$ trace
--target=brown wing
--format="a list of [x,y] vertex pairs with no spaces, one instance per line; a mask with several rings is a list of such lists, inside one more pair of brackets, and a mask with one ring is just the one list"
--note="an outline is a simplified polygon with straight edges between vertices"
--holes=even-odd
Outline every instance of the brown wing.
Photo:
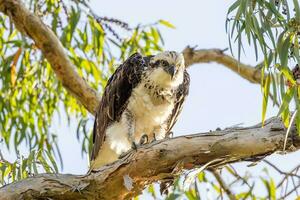
[[105,140],[105,132],[107,128],[112,122],[120,120],[121,115],[126,107],[133,88],[140,82],[142,74],[145,69],[148,65],[149,57],[143,57],[140,53],[136,53],[131,56],[121,65],[117,68],[115,72],[110,78],[106,86],[98,108],[96,113],[93,132],[93,147],[91,155],[91,160],[95,160],[102,145]]
[[190,80],[189,75],[186,70],[184,73],[184,79],[183,83],[179,86],[176,92],[176,102],[171,115],[169,117],[167,123],[167,132],[166,137],[168,137],[170,133],[171,130],[177,121],[178,117],[182,110],[183,106],[183,104],[189,92],[189,90]]

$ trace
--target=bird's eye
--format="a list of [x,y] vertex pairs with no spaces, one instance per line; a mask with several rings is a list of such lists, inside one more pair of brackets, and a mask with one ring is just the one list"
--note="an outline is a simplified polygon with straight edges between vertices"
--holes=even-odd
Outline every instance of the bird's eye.
[[161,61],[162,65],[162,66],[167,67],[168,66],[168,62],[164,60]]

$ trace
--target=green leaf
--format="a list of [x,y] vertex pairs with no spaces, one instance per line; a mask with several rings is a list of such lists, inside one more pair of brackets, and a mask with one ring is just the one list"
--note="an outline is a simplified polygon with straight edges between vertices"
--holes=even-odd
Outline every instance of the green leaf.
[[294,55],[296,59],[299,66],[300,66],[300,56],[299,45],[299,41],[298,37],[294,37],[294,46],[293,44],[294,47],[293,52],[294,50]]
[[297,87],[297,92],[296,92],[294,97],[296,106],[297,112],[295,120],[295,122],[298,134],[300,135],[300,101],[299,97],[300,91],[300,87]]
[[299,24],[300,22],[300,11],[299,0],[293,0],[294,4],[294,8],[296,15],[296,19],[298,22]]
[[276,200],[276,187],[274,182],[272,178],[270,181],[269,181],[261,177],[261,179],[265,186],[268,192],[268,199],[272,200]]
[[169,22],[165,20],[161,20],[163,19],[159,20],[159,23],[169,28],[175,29],[176,27],[172,24]]
[[[285,94],[283,98],[283,101],[281,105],[277,116],[278,116],[288,109],[289,105],[290,102],[296,91],[296,87],[291,87],[293,88],[289,88]],[[286,118],[283,119],[286,120]]]
[[152,196],[152,197],[156,199],[155,189],[154,188],[153,184],[152,184],[148,187],[148,191]]
[[241,0],[238,0],[234,2],[229,8],[227,12],[227,16],[229,14],[239,6],[240,6]]
[[77,11],[73,8],[75,7],[71,7],[70,21],[69,22],[70,27],[69,31],[70,37],[69,36],[69,41],[70,43],[73,37],[73,34],[78,23],[80,19],[81,11],[79,10]]
[[195,189],[190,189],[190,190],[185,192],[185,194],[188,199],[189,200],[198,200]]
[[271,75],[268,75],[265,80],[264,86],[263,89],[263,100],[262,115],[262,126],[264,126],[265,116],[266,118],[266,113],[268,102],[269,95],[270,85],[271,79]]
[[284,67],[280,68],[280,71],[288,81],[290,81],[291,84],[294,85],[296,84],[296,81],[295,81],[291,71],[288,67]]
[[284,19],[284,18],[276,8],[274,3],[270,3],[266,1],[264,1],[264,3],[269,10],[272,11],[272,12],[276,17],[278,20],[279,21],[283,21]]
[[284,41],[282,45],[281,49],[278,50],[279,55],[281,62],[281,66],[286,67],[287,67],[288,59],[288,55],[290,44],[290,36],[288,36]]
[[272,90],[273,88],[272,92],[273,91],[272,93],[273,97],[272,101],[273,99],[273,106],[274,106],[278,103],[277,98],[277,89],[276,84],[277,86],[276,81],[276,79],[274,74],[271,74],[272,82],[271,80],[272,84]]
[[53,155],[49,152],[47,151],[45,151],[47,155],[47,156],[51,162],[52,166],[53,166],[54,172],[58,173],[58,168],[55,160],[54,159]]

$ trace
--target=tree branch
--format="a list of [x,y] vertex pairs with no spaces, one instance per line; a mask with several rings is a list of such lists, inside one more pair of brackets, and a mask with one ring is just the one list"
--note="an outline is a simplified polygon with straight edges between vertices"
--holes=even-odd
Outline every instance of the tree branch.
[[261,82],[261,72],[259,68],[244,64],[240,62],[234,58],[228,55],[224,54],[224,50],[216,49],[207,49],[195,50],[194,48],[186,47],[183,51],[184,56],[187,67],[191,66],[191,65],[199,63],[203,63],[216,62],[225,66],[233,71],[245,79],[251,82],[251,83],[255,83],[260,84]]
[[[237,128],[218,131],[178,137],[166,140],[162,140],[143,146],[136,151],[130,152],[123,158],[109,165],[105,166],[90,174],[82,176],[75,175],[49,174],[38,175],[27,179],[4,186],[0,190],[0,195],[2,199],[37,199],[41,198],[68,199],[79,199],[84,197],[88,199],[128,199],[141,193],[145,186],[153,182],[167,179],[171,179],[177,176],[182,169],[188,169],[195,168],[210,162],[214,163],[212,167],[217,167],[229,163],[241,161],[257,161],[277,151],[282,151],[286,130],[280,119],[275,117],[266,121],[265,125],[262,129],[260,124],[246,128]],[[297,151],[300,147],[300,138],[294,126],[290,133],[287,146],[289,151]],[[132,190],[126,189],[125,185],[129,188],[132,186]],[[126,184],[123,182],[126,178]]]
[[[9,16],[19,31],[31,38],[42,52],[50,64],[53,70],[66,89],[92,114],[94,114],[100,100],[99,94],[88,85],[84,79],[80,77],[76,71],[76,67],[72,63],[65,52],[63,47],[59,40],[49,27],[42,22],[38,17],[30,12],[23,4],[20,0],[0,0],[0,11]],[[187,67],[197,63],[206,63],[214,61],[228,67],[239,75],[253,83],[260,83],[261,78],[259,70],[251,66],[240,63],[235,59],[223,53],[223,51],[218,49],[196,50],[192,48],[186,47],[183,52]]]

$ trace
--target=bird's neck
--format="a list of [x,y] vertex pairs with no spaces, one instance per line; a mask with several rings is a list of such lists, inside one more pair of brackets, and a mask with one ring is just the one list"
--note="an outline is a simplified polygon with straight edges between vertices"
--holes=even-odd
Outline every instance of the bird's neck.
[[152,102],[157,105],[167,103],[172,101],[172,99],[174,96],[175,95],[174,88],[170,87],[166,87],[156,84],[153,82],[149,80],[147,80],[143,85],[143,86],[145,89],[145,90],[151,98]]

